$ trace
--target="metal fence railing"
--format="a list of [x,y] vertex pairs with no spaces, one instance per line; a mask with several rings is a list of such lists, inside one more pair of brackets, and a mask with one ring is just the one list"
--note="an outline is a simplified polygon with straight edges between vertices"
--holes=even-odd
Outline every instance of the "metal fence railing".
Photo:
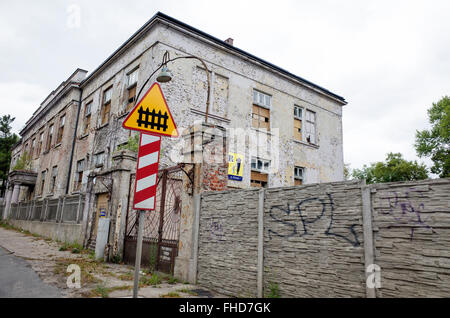
[[25,220],[46,222],[67,223],[80,223],[84,207],[84,195],[80,194],[80,195],[60,197],[59,199],[54,199],[34,200],[26,202],[12,203],[11,206],[9,216],[11,220]]

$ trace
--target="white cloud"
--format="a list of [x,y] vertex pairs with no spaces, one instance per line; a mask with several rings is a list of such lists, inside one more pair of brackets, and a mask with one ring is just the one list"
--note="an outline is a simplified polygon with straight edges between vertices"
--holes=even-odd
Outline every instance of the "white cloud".
[[[344,147],[345,159],[353,168],[384,159],[387,152],[402,152],[407,159],[417,159],[413,146],[416,129],[423,129],[428,126],[427,109],[444,95],[450,94],[450,51],[448,13],[450,9],[450,1],[444,0],[427,1],[423,0],[373,1],[341,0],[291,1],[215,1],[137,0],[130,3],[117,0],[102,1],[75,0],[67,2],[42,1],[26,3],[27,11],[20,2],[0,3],[1,38],[0,53],[0,83],[34,83],[36,100],[25,102],[26,98],[19,93],[17,103],[21,103],[23,111],[14,115],[28,118],[43,99],[78,67],[92,71],[96,67],[154,14],[160,11],[221,39],[234,38],[236,46],[345,97],[349,103],[344,109]],[[80,28],[67,29],[67,6],[77,4],[81,9]],[[8,104],[15,103],[9,98]]]
[[10,114],[11,116],[16,118],[12,125],[13,132],[17,134],[25,125],[25,124],[39,106],[40,104],[49,93],[45,88],[37,84],[21,82],[1,83],[0,81],[0,95],[1,105],[0,107],[2,115]]

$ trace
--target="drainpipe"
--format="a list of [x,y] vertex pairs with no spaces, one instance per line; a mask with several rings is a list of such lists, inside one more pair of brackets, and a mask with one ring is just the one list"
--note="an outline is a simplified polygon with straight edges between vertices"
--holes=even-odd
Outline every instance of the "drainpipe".
[[69,187],[71,178],[71,174],[73,161],[74,152],[76,141],[77,135],[77,131],[80,113],[81,109],[82,93],[82,89],[81,87],[79,88],[80,92],[78,105],[78,109],[76,119],[74,132],[72,144],[70,159],[68,171],[67,181],[65,190],[65,194],[67,195],[69,191]]

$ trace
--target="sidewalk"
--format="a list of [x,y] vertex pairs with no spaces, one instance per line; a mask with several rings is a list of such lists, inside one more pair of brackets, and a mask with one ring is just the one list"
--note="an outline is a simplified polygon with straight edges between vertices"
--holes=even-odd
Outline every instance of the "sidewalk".
[[[96,261],[90,252],[79,248],[52,241],[27,232],[0,226],[0,246],[29,263],[32,269],[37,273],[44,283],[55,286],[60,290],[62,297],[74,298],[85,297],[132,297],[134,267],[128,265],[107,263]],[[195,298],[215,298],[224,296],[187,283],[179,282],[171,276],[159,273],[150,273],[143,268],[140,281],[139,297],[148,298],[170,297]],[[81,288],[67,288],[67,278],[72,273],[67,273],[67,267],[71,264],[79,265],[81,270]]]

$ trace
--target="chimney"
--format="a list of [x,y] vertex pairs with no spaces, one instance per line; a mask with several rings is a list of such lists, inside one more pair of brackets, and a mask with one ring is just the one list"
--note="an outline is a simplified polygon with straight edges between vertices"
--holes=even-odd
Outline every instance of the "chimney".
[[224,41],[224,42],[232,46],[233,46],[233,41],[235,41],[231,38],[229,38]]

